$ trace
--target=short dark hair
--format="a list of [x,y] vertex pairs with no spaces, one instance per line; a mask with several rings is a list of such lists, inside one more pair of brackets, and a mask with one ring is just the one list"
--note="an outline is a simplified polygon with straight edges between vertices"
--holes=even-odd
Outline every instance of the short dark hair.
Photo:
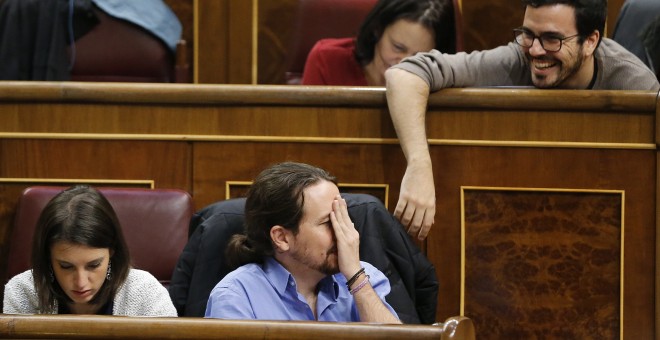
[[573,7],[575,10],[575,20],[579,36],[579,42],[582,43],[586,38],[596,30],[600,33],[598,44],[600,44],[600,42],[604,36],[604,32],[607,15],[607,0],[522,0],[523,5],[537,8],[543,6],[559,4],[564,4]]
[[323,181],[328,181],[336,184],[336,178],[323,169],[302,163],[290,162],[284,162],[272,166],[262,171],[256,178],[248,191],[245,206],[245,227],[244,234],[234,235],[230,241],[226,251],[229,267],[236,268],[247,263],[262,263],[265,256],[273,256],[273,248],[270,236],[270,231],[273,226],[279,225],[297,234],[302,216],[305,198],[304,191],[307,187]]
[[123,236],[119,222],[111,205],[105,197],[98,191],[88,186],[80,185],[66,189],[58,194],[49,201],[41,213],[37,223],[33,240],[32,257],[32,273],[38,298],[40,312],[45,313],[55,308],[55,301],[71,301],[56,280],[52,280],[51,248],[54,243],[62,241],[94,248],[106,248],[110,250],[112,265],[112,280],[106,280],[90,303],[95,304],[104,304],[115,295],[120,286],[124,283],[130,268],[130,255]]
[[456,41],[454,10],[452,0],[379,0],[364,20],[360,28],[356,39],[355,56],[358,62],[364,66],[373,60],[375,47],[387,27],[400,19],[408,20],[419,23],[428,28],[434,33],[435,49],[445,53],[455,53]]

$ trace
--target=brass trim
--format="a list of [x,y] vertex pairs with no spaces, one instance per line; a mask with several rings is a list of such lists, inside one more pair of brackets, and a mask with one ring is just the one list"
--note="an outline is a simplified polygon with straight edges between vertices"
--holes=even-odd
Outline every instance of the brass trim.
[[252,39],[251,68],[251,83],[256,86],[258,79],[258,29],[259,25],[258,6],[259,0],[252,0]]
[[60,178],[0,178],[0,183],[36,183],[34,184],[43,183],[65,183],[74,184],[78,183],[99,184],[141,184],[148,185],[150,189],[155,189],[155,180],[127,180],[105,179],[76,179],[66,178],[68,179]]
[[165,141],[228,142],[283,142],[306,143],[335,143],[358,144],[398,144],[398,140],[393,138],[361,138],[339,137],[314,137],[292,136],[244,136],[222,135],[188,135],[166,134],[129,134],[75,133],[0,133],[0,139],[59,139],[82,140],[132,140]]
[[386,209],[388,209],[389,193],[389,184],[379,184],[359,183],[339,183],[338,186],[340,189],[344,187],[347,188],[381,188],[385,190],[385,196],[384,198],[385,202],[383,202]]
[[198,73],[199,67],[199,0],[193,0],[193,66],[192,64],[193,72],[193,83],[198,85],[199,81],[199,71]]
[[466,230],[465,221],[465,191],[471,190],[494,191],[510,191],[543,192],[563,192],[586,193],[621,194],[621,240],[620,249],[621,249],[620,262],[620,338],[623,339],[624,329],[624,295],[625,291],[624,286],[624,269],[625,259],[624,255],[625,233],[625,190],[589,189],[550,188],[531,188],[509,187],[491,187],[469,186],[460,186],[460,203],[461,225],[461,253],[460,258],[461,264],[460,277],[460,307],[459,312],[461,316],[465,316],[465,268],[466,262],[465,255],[465,234]]
[[227,200],[231,198],[230,191],[230,187],[233,185],[239,186],[237,185],[244,186],[249,186],[254,182],[250,181],[226,181],[225,184],[225,200]]
[[619,143],[597,142],[573,142],[551,141],[515,141],[483,140],[460,140],[438,139],[429,139],[429,145],[450,145],[473,146],[499,146],[518,147],[541,148],[551,147],[562,148],[586,148],[609,149],[641,149],[656,150],[656,144],[650,143]]
[[[279,136],[237,135],[198,135],[176,134],[127,134],[105,133],[53,133],[31,132],[0,132],[0,139],[64,139],[87,140],[128,140],[173,141],[222,142],[271,142],[316,143],[359,144],[400,144],[396,138],[342,137]],[[478,146],[511,147],[542,148],[554,147],[559,148],[611,149],[627,149],[656,150],[656,144],[650,143],[615,143],[593,142],[513,141],[434,139],[428,139],[429,145]]]

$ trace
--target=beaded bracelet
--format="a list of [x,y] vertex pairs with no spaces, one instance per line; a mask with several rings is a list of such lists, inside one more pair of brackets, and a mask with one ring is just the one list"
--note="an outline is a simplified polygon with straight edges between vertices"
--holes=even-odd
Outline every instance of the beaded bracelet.
[[359,271],[350,278],[346,283],[347,286],[350,290],[350,287],[357,279],[361,274],[365,272],[365,268],[362,267]]
[[349,291],[351,295],[353,295],[359,291],[362,288],[369,282],[369,275],[366,275],[365,279],[356,287]]

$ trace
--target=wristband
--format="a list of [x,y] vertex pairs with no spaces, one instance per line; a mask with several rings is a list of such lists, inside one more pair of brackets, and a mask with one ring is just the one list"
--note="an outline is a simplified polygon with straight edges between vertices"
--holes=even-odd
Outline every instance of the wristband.
[[365,272],[365,269],[362,267],[358,272],[351,277],[346,283],[347,286],[350,290],[350,287],[357,279],[361,274]]
[[369,275],[366,275],[365,279],[356,287],[353,289],[349,291],[351,295],[354,295],[356,293],[366,285],[369,281]]

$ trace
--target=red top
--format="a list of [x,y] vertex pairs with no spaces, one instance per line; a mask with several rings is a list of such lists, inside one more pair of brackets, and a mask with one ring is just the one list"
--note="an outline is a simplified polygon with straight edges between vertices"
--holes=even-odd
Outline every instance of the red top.
[[363,69],[354,57],[355,43],[355,38],[332,38],[319,40],[313,47],[308,55],[303,74],[302,81],[302,85],[333,85],[356,86],[367,86],[367,80]]

